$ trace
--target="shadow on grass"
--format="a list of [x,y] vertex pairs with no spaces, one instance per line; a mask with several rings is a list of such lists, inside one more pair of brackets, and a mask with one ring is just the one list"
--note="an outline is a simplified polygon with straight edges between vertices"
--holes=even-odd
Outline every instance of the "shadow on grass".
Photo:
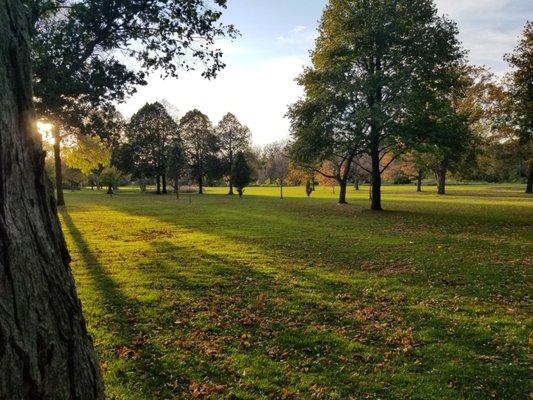
[[[76,226],[66,209],[61,209],[60,213],[67,231],[71,238],[77,251],[83,262],[83,267],[90,278],[94,290],[98,298],[90,300],[98,309],[102,309],[105,313],[103,317],[105,322],[99,321],[89,321],[98,325],[94,329],[106,331],[112,343],[107,343],[108,349],[100,349],[100,356],[103,360],[112,362],[104,364],[104,371],[108,368],[112,376],[107,376],[105,381],[112,381],[122,386],[122,390],[131,390],[131,395],[143,394],[142,398],[151,398],[154,394],[154,387],[158,389],[158,395],[162,395],[166,388],[166,394],[170,395],[178,388],[188,387],[189,381],[180,381],[181,385],[176,384],[173,388],[164,386],[168,382],[177,382],[182,377],[175,377],[173,366],[163,362],[162,354],[158,346],[150,342],[150,333],[143,328],[143,308],[151,307],[151,304],[143,304],[126,295],[115,280],[111,278],[105,268],[99,261],[81,232]],[[136,378],[132,382],[131,373],[135,374]]]

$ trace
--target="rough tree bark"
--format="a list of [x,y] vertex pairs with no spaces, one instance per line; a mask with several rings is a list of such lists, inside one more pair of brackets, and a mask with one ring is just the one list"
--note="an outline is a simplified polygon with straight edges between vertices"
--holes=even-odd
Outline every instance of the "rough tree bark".
[[44,166],[44,153],[33,123],[31,77],[26,19],[19,0],[5,0],[0,3],[0,399],[19,400],[62,400],[67,399],[86,400],[103,399],[103,386],[98,365],[85,324],[69,266],[69,258],[57,218],[54,199],[46,180]]

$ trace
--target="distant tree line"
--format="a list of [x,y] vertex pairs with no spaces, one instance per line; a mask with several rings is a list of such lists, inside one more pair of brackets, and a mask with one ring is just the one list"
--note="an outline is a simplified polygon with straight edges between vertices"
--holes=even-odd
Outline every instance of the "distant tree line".
[[239,122],[236,116],[228,112],[215,127],[205,114],[198,110],[189,111],[181,118],[172,117],[166,107],[161,103],[147,104],[134,114],[124,130],[124,134],[119,144],[115,149],[112,163],[124,173],[141,183],[141,191],[146,189],[146,182],[155,181],[157,194],[168,194],[168,177],[170,176],[175,193],[179,196],[180,180],[186,179],[189,184],[193,182],[198,187],[198,193],[202,194],[206,183],[222,180],[228,184],[230,196],[234,194],[235,186],[241,196],[245,186],[249,184],[252,178],[249,162],[252,157],[250,130]]

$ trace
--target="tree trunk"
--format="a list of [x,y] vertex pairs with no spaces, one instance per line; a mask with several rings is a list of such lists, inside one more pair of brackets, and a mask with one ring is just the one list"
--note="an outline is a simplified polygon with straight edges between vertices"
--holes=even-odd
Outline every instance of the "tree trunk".
[[528,172],[527,182],[526,193],[528,194],[532,194],[533,192],[533,160],[531,160],[529,161]]
[[417,178],[417,192],[422,192],[422,176],[420,173]]
[[58,126],[54,126],[53,129],[54,143],[53,147],[54,151],[55,177],[56,191],[56,204],[59,206],[65,206],[63,187],[61,155],[61,148],[60,150],[61,140]]
[[347,204],[346,198],[347,186],[347,181],[342,179],[339,179],[338,182],[340,187],[339,196],[339,204]]
[[371,153],[372,168],[371,189],[371,209],[377,211],[382,210],[381,199],[381,183],[380,160],[379,151],[378,146],[373,146]]
[[283,199],[283,180],[280,180],[280,199]]
[[87,330],[69,266],[69,259],[56,212],[54,198],[45,175],[44,153],[33,122],[31,75],[26,17],[19,0],[7,0],[0,3],[0,125],[2,129],[0,137],[0,399],[19,400],[41,399],[52,400],[88,400],[103,399],[103,387],[98,364]]
[[203,177],[200,175],[198,178],[198,194],[203,194]]
[[354,187],[356,191],[359,191],[360,189],[359,183],[359,179],[357,178],[355,178]]
[[109,184],[107,194],[112,196],[113,194],[113,184]]
[[166,194],[165,195],[168,193],[167,188],[167,183],[166,174],[163,174],[162,177],[162,194]]
[[232,179],[230,179],[229,182],[229,190],[228,195],[234,195],[233,184]]
[[174,176],[174,187],[176,195],[176,198],[179,199],[179,176],[177,172]]
[[447,169],[445,165],[440,165],[436,172],[436,176],[438,188],[438,194],[441,195],[445,195],[446,193],[446,179]]
[[160,195],[161,193],[161,178],[159,174],[158,174],[156,178],[156,194]]

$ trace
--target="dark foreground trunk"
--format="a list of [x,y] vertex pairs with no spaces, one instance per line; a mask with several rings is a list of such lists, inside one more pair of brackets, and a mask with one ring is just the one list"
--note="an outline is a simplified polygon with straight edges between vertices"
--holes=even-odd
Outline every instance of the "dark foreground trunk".
[[354,187],[356,191],[359,191],[360,189],[359,180],[360,179],[356,178],[354,183]]
[[56,194],[56,202],[59,207],[65,205],[63,189],[62,169],[61,160],[61,150],[60,148],[61,140],[58,127],[53,127],[54,145],[53,147],[54,151],[55,176]]
[[229,190],[228,195],[234,195],[233,184],[232,180],[230,178],[229,183]]
[[527,185],[526,189],[526,193],[531,194],[533,193],[533,160],[530,160],[529,163],[528,170]]
[[378,146],[376,146],[371,153],[372,163],[371,186],[371,209],[377,211],[382,210],[381,199],[381,179],[380,162],[380,158]]
[[420,174],[417,178],[417,192],[422,192],[422,177]]
[[[31,77],[26,21],[20,2],[16,0],[0,1],[0,125],[1,129],[0,142],[0,399],[19,400],[88,400],[103,399],[103,386],[98,365],[85,324],[69,266],[69,257],[65,246],[55,208],[55,202],[44,173],[44,154],[33,124]],[[26,183],[20,186],[21,179]]]
[[280,180],[280,199],[283,199],[283,180]]

